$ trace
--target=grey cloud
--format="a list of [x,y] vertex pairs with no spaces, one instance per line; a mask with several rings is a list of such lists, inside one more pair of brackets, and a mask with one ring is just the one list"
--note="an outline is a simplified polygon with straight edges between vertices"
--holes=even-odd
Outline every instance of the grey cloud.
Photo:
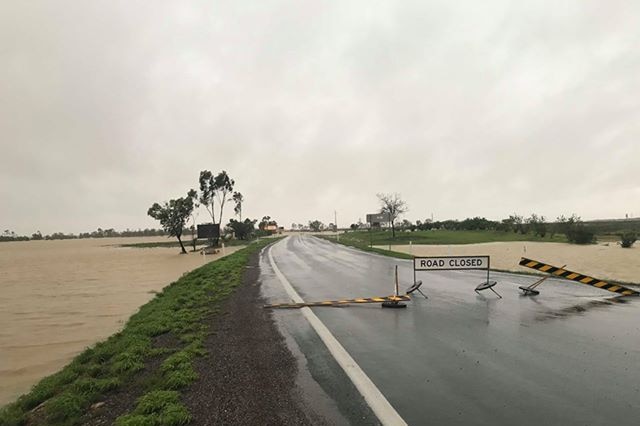
[[514,211],[552,216],[575,212],[587,218],[622,216],[629,211],[640,215],[638,173],[639,144],[640,30],[636,21],[640,7],[632,1],[517,2],[499,1],[455,3],[446,1],[301,3],[294,1],[237,2],[76,2],[43,1],[7,3],[0,14],[0,134],[3,146],[0,161],[1,225],[22,232],[82,231],[100,226],[121,228],[156,225],[144,215],[151,202],[180,196],[196,185],[199,169],[228,170],[247,199],[245,213],[253,218],[268,214],[287,225],[316,218],[329,222],[337,208],[340,222],[347,225],[377,208],[375,192],[400,192],[410,205],[410,219],[466,217],[479,214],[498,219]]

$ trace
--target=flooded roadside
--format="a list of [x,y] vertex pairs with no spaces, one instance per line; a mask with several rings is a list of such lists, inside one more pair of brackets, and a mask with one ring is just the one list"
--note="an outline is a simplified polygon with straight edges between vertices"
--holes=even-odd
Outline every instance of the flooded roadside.
[[[58,370],[85,348],[118,331],[132,314],[165,286],[179,278],[183,274],[221,255],[203,257],[198,254],[178,255],[179,248],[156,248],[152,249],[122,248],[117,244],[141,242],[168,241],[161,237],[70,240],[0,243],[0,407],[26,391],[41,378]],[[234,247],[226,250],[227,255],[238,249]]]
[[[474,255],[479,253],[491,256],[491,268],[520,272],[532,272],[526,268],[519,266],[520,258],[525,257],[559,265],[566,264],[568,269],[593,276],[598,278],[631,283],[640,283],[640,247],[622,248],[618,245],[613,243],[605,243],[582,245],[563,243],[539,242],[490,242],[488,243],[449,245],[393,245],[391,250],[419,256],[462,255]],[[386,250],[389,246],[375,246]]]

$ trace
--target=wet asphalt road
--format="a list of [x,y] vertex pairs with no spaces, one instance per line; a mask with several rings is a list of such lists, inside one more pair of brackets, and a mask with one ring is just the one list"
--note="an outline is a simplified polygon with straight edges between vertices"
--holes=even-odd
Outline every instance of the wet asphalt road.
[[[532,425],[637,425],[640,417],[640,299],[630,297],[626,303],[611,302],[612,293],[562,280],[549,279],[540,287],[541,293],[538,297],[522,297],[517,286],[534,282],[538,278],[513,274],[491,273],[498,284],[495,288],[505,298],[499,299],[489,291],[479,295],[472,290],[486,277],[482,271],[418,272],[429,301],[417,295],[404,310],[381,309],[379,305],[356,305],[338,308],[312,308],[409,425],[504,425],[509,424]],[[276,264],[305,301],[389,295],[392,291],[394,265],[399,265],[401,289],[409,286],[413,279],[412,262],[364,253],[308,236],[292,236],[271,247]],[[275,311],[277,316],[287,324],[304,320],[298,311]],[[272,302],[287,302],[287,298],[277,291],[268,296]],[[303,350],[306,357],[316,350],[311,347]]]

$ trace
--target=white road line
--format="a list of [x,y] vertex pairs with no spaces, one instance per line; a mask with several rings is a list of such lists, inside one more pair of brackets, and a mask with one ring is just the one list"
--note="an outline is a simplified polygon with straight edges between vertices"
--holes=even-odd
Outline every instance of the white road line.
[[[362,395],[367,403],[383,425],[395,426],[408,425],[396,411],[376,386],[328,329],[313,312],[308,306],[301,309],[302,313],[320,337],[330,352]],[[295,303],[304,303],[304,301],[282,273],[277,266],[272,255],[272,246],[270,246],[268,253],[270,264],[276,275],[282,284],[285,290]]]

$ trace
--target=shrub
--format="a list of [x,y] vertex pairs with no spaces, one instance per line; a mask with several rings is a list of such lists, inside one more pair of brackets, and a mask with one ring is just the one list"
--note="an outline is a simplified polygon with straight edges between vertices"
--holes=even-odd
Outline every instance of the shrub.
[[563,216],[558,217],[556,226],[559,231],[563,232],[570,243],[577,244],[591,244],[596,242],[595,233],[587,228],[581,220],[580,217],[574,214],[570,217],[566,218]]
[[13,404],[0,409],[0,424],[6,426],[21,426],[27,423],[24,414],[20,408],[17,405]]
[[620,245],[624,248],[629,248],[636,242],[637,238],[637,234],[634,232],[626,232],[620,235],[621,239]]
[[43,402],[55,395],[57,391],[65,385],[73,381],[77,377],[77,373],[76,373],[70,369],[65,369],[61,371],[45,378],[32,388],[31,392],[19,398],[18,403],[25,411],[31,410]]
[[46,406],[47,417],[49,421],[53,423],[60,422],[70,418],[77,417],[83,413],[86,401],[82,396],[71,392],[64,392],[49,401]]
[[134,413],[137,414],[150,414],[162,411],[166,406],[179,403],[179,395],[176,391],[171,391],[155,390],[157,391],[152,391],[144,395],[138,399],[137,406]]
[[591,244],[596,242],[595,234],[584,226],[584,224],[580,223],[573,224],[567,231],[566,236],[570,243],[579,244]]
[[181,404],[178,393],[173,391],[152,391],[138,399],[137,406],[133,413],[117,418],[115,424],[117,426],[137,426],[148,425],[171,426],[178,426],[187,424],[191,420],[191,416],[185,406]]

